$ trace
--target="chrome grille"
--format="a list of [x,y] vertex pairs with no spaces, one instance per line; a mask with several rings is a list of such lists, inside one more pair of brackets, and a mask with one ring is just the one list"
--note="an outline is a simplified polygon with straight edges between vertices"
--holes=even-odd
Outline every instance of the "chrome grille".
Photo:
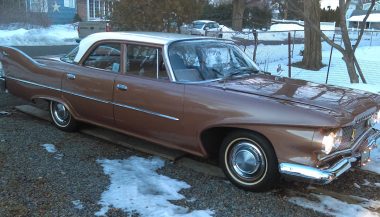
[[351,145],[365,132],[369,129],[368,121],[368,117],[367,119],[362,119],[354,125],[348,126],[343,128],[342,143],[337,150],[342,150],[346,149],[351,148]]

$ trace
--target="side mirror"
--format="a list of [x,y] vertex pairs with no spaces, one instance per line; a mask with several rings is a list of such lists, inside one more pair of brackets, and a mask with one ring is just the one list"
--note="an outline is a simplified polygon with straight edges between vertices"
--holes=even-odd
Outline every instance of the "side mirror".
[[204,27],[204,30],[209,30],[211,28],[207,27]]

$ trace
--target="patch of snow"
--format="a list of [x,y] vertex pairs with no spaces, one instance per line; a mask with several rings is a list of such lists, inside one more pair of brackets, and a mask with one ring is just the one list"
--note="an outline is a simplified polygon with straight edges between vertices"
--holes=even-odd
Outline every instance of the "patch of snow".
[[0,45],[5,46],[24,46],[47,45],[63,45],[76,44],[75,39],[79,38],[78,37],[78,32],[73,24],[68,24],[64,25],[53,25],[46,28],[38,27],[30,29],[22,28],[16,28],[16,29],[12,26],[6,27],[2,26],[0,30]]
[[192,198],[185,200],[188,202],[192,203],[196,201],[196,198],[192,197]]
[[[366,166],[362,167],[361,168],[361,169],[373,172],[379,174],[380,174],[380,147],[377,147],[371,151],[370,156],[371,162],[368,162]],[[380,144],[380,138],[378,141],[377,139],[377,144]]]
[[191,212],[186,208],[173,204],[169,201],[186,199],[179,191],[191,187],[187,183],[158,174],[156,171],[164,166],[165,162],[159,158],[154,158],[146,159],[134,156],[124,160],[97,160],[98,163],[102,165],[104,173],[110,177],[110,185],[107,191],[103,192],[99,204],[103,207],[94,215],[101,216],[105,216],[110,207],[121,209],[126,212],[133,212],[146,217],[166,216],[170,217],[181,216],[191,216],[206,217],[211,216],[215,213],[209,210],[196,210]]
[[355,187],[359,189],[361,188],[359,184],[355,183],[353,184],[354,186]]
[[62,160],[62,159],[64,155],[65,154],[59,153],[58,153],[53,157],[58,160]]
[[84,207],[84,206],[80,200],[75,200],[71,202],[73,203],[71,204],[73,204],[75,209],[83,209]]
[[44,144],[40,146],[44,147],[47,152],[52,153],[56,153],[57,151],[56,147],[54,146],[56,145],[50,144]]
[[301,197],[292,197],[287,200],[292,203],[296,205],[322,213],[328,215],[339,217],[355,216],[366,217],[379,217],[378,213],[371,211],[380,208],[380,202],[361,198],[362,203],[354,204],[349,204],[345,202],[336,199],[332,197],[323,195],[312,194],[310,195],[314,197],[320,201],[314,201]]
[[375,183],[373,184],[377,187],[380,187],[380,183]]
[[7,116],[11,114],[11,113],[4,111],[0,111],[0,116]]
[[372,186],[371,182],[370,182],[366,179],[362,180],[365,182],[361,185],[366,186]]

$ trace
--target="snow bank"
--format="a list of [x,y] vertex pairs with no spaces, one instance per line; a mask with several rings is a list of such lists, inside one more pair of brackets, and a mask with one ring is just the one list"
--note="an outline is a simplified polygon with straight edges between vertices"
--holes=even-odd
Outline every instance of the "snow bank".
[[312,194],[310,195],[314,197],[320,201],[309,200],[305,198],[299,197],[292,197],[287,200],[292,203],[296,205],[322,213],[328,215],[339,217],[355,216],[359,217],[379,217],[378,213],[370,210],[375,210],[380,208],[380,201],[376,201],[360,198],[363,202],[356,204],[349,204],[345,202],[336,199],[332,197],[323,195]]
[[22,28],[15,29],[14,26],[4,27],[3,25],[0,31],[0,46],[24,46],[47,45],[63,45],[76,44],[75,39],[79,38],[77,31],[74,26],[75,25],[69,24],[64,25],[53,25],[47,28],[34,28],[30,29]]
[[167,217],[185,216],[206,217],[210,216],[214,213],[209,210],[197,210],[191,212],[186,208],[172,204],[169,201],[185,199],[183,195],[178,192],[182,189],[191,188],[187,183],[158,174],[156,171],[164,166],[165,162],[158,158],[154,158],[146,159],[138,157],[131,157],[126,160],[97,160],[97,162],[103,166],[104,173],[108,175],[111,183],[107,191],[103,192],[99,204],[103,207],[95,215],[100,216],[104,216],[111,207],[121,209],[126,212],[130,213],[135,212],[142,216],[150,217],[154,217],[158,216],[162,217],[169,216]]
[[275,24],[270,27],[270,31],[285,31],[304,30],[304,27],[300,25],[296,24]]

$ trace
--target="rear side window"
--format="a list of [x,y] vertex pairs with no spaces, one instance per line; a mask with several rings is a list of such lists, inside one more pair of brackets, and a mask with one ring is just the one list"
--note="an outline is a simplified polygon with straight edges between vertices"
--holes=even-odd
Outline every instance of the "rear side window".
[[162,51],[160,48],[153,47],[142,45],[127,45],[126,66],[126,70],[127,74],[156,79],[169,79],[167,73],[163,64]]
[[105,43],[107,44],[102,44],[97,47],[88,57],[84,62],[84,66],[92,67],[100,69],[108,70],[114,72],[119,72],[120,70],[121,47],[119,43]]

